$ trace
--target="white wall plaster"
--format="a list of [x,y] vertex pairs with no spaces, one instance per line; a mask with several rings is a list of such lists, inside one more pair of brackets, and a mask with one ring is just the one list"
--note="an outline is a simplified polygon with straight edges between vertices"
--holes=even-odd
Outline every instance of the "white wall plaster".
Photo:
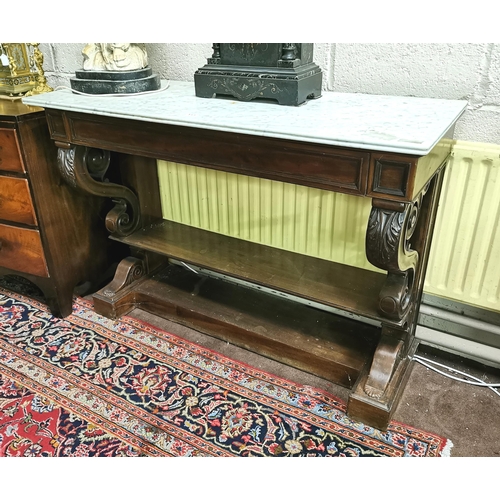
[[486,65],[483,70],[484,72],[482,86],[479,92],[484,92],[484,99],[482,104],[486,106],[491,106],[500,107],[500,44],[488,44],[491,48],[486,57]]
[[[468,110],[457,124],[454,138],[467,141],[500,144],[500,44],[477,43],[399,43],[353,44],[315,43],[314,60],[323,70],[323,91],[350,92],[428,97],[467,100],[469,104]],[[206,59],[212,55],[212,43],[148,43],[146,47],[152,69],[163,78],[172,80],[193,81],[195,71],[206,63]],[[83,64],[82,50],[85,44],[52,43],[40,45],[45,57],[44,67],[50,86],[69,85],[69,79]]]
[[322,70],[323,75],[322,82],[323,91],[329,91],[333,88],[334,66],[335,53],[336,45],[329,43],[316,43],[314,46],[314,53],[313,55],[314,61]]
[[467,43],[447,44],[429,43],[421,44],[392,44],[337,44],[335,55],[334,82],[333,90],[341,92],[357,92],[468,100],[469,108],[457,124],[454,138],[468,141],[500,144],[500,44],[471,44]]
[[494,109],[482,108],[475,110],[469,110],[465,112],[461,119],[456,123],[454,139],[472,142],[486,143],[500,145],[500,110],[495,107]]
[[335,90],[343,92],[356,92],[456,99],[462,99],[471,94],[482,68],[485,45],[476,44],[338,44],[336,52],[335,69]]
[[168,44],[146,44],[146,48],[149,56],[151,68],[164,79],[172,80],[189,81],[194,81],[194,74],[196,70],[206,64],[207,58],[211,56],[213,52],[211,43],[203,44],[174,43]]

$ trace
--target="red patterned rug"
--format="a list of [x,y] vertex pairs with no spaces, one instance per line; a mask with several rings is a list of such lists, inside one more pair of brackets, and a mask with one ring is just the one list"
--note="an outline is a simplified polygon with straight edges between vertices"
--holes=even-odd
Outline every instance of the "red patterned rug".
[[299,385],[258,370],[129,317],[112,321],[95,314],[90,303],[82,299],[75,299],[73,314],[65,319],[55,318],[41,302],[0,287],[0,456],[117,457],[161,456],[248,457],[388,456],[393,457],[413,456],[432,457],[448,455],[451,443],[439,436],[394,422],[383,432],[350,420],[345,414],[345,404],[322,390]]

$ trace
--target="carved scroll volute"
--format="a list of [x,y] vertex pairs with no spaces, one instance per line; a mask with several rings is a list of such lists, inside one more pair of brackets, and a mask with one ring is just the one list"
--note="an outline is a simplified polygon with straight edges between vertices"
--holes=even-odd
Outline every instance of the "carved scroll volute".
[[366,240],[366,252],[368,260],[375,266],[388,271],[388,276],[379,296],[379,308],[386,317],[393,319],[402,319],[408,312],[413,286],[415,271],[419,256],[417,251],[411,249],[410,240],[414,232],[417,223],[420,204],[420,198],[415,203],[407,204],[374,199],[368,225]]
[[367,395],[375,399],[380,399],[383,395],[398,364],[401,361],[404,349],[404,342],[398,338],[387,335],[383,335],[375,351],[369,375],[365,384],[364,390]]
[[140,213],[138,199],[131,190],[123,186],[105,181],[104,176],[109,166],[110,160],[110,153],[103,150],[81,146],[77,146],[67,149],[60,148],[58,154],[58,166],[63,179],[71,186],[89,194],[97,196],[111,198],[116,206],[109,212],[106,218],[106,227],[110,233],[119,236],[125,236],[130,234],[138,228],[140,223]]
[[77,188],[76,180],[74,172],[74,156],[75,152],[74,148],[67,149],[59,148],[58,151],[58,167],[61,175],[67,184],[74,188]]

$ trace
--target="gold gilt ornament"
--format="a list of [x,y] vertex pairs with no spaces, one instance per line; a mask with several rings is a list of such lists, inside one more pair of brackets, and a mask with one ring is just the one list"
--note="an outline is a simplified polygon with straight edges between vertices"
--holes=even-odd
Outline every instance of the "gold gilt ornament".
[[0,93],[13,97],[18,96],[26,96],[49,92],[53,90],[47,83],[43,68],[43,64],[44,58],[42,53],[39,49],[39,43],[0,43]]

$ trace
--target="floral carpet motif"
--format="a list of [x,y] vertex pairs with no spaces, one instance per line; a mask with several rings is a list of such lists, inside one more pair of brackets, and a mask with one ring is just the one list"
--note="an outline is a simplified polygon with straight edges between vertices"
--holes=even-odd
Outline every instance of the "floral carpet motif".
[[97,315],[89,302],[76,297],[72,316],[62,319],[54,317],[43,303],[0,287],[0,456],[240,456],[244,457],[395,456],[442,456],[449,442],[439,436],[393,422],[385,433],[349,419],[343,402],[321,390],[297,384],[258,370],[130,317],[123,317],[115,321]]

